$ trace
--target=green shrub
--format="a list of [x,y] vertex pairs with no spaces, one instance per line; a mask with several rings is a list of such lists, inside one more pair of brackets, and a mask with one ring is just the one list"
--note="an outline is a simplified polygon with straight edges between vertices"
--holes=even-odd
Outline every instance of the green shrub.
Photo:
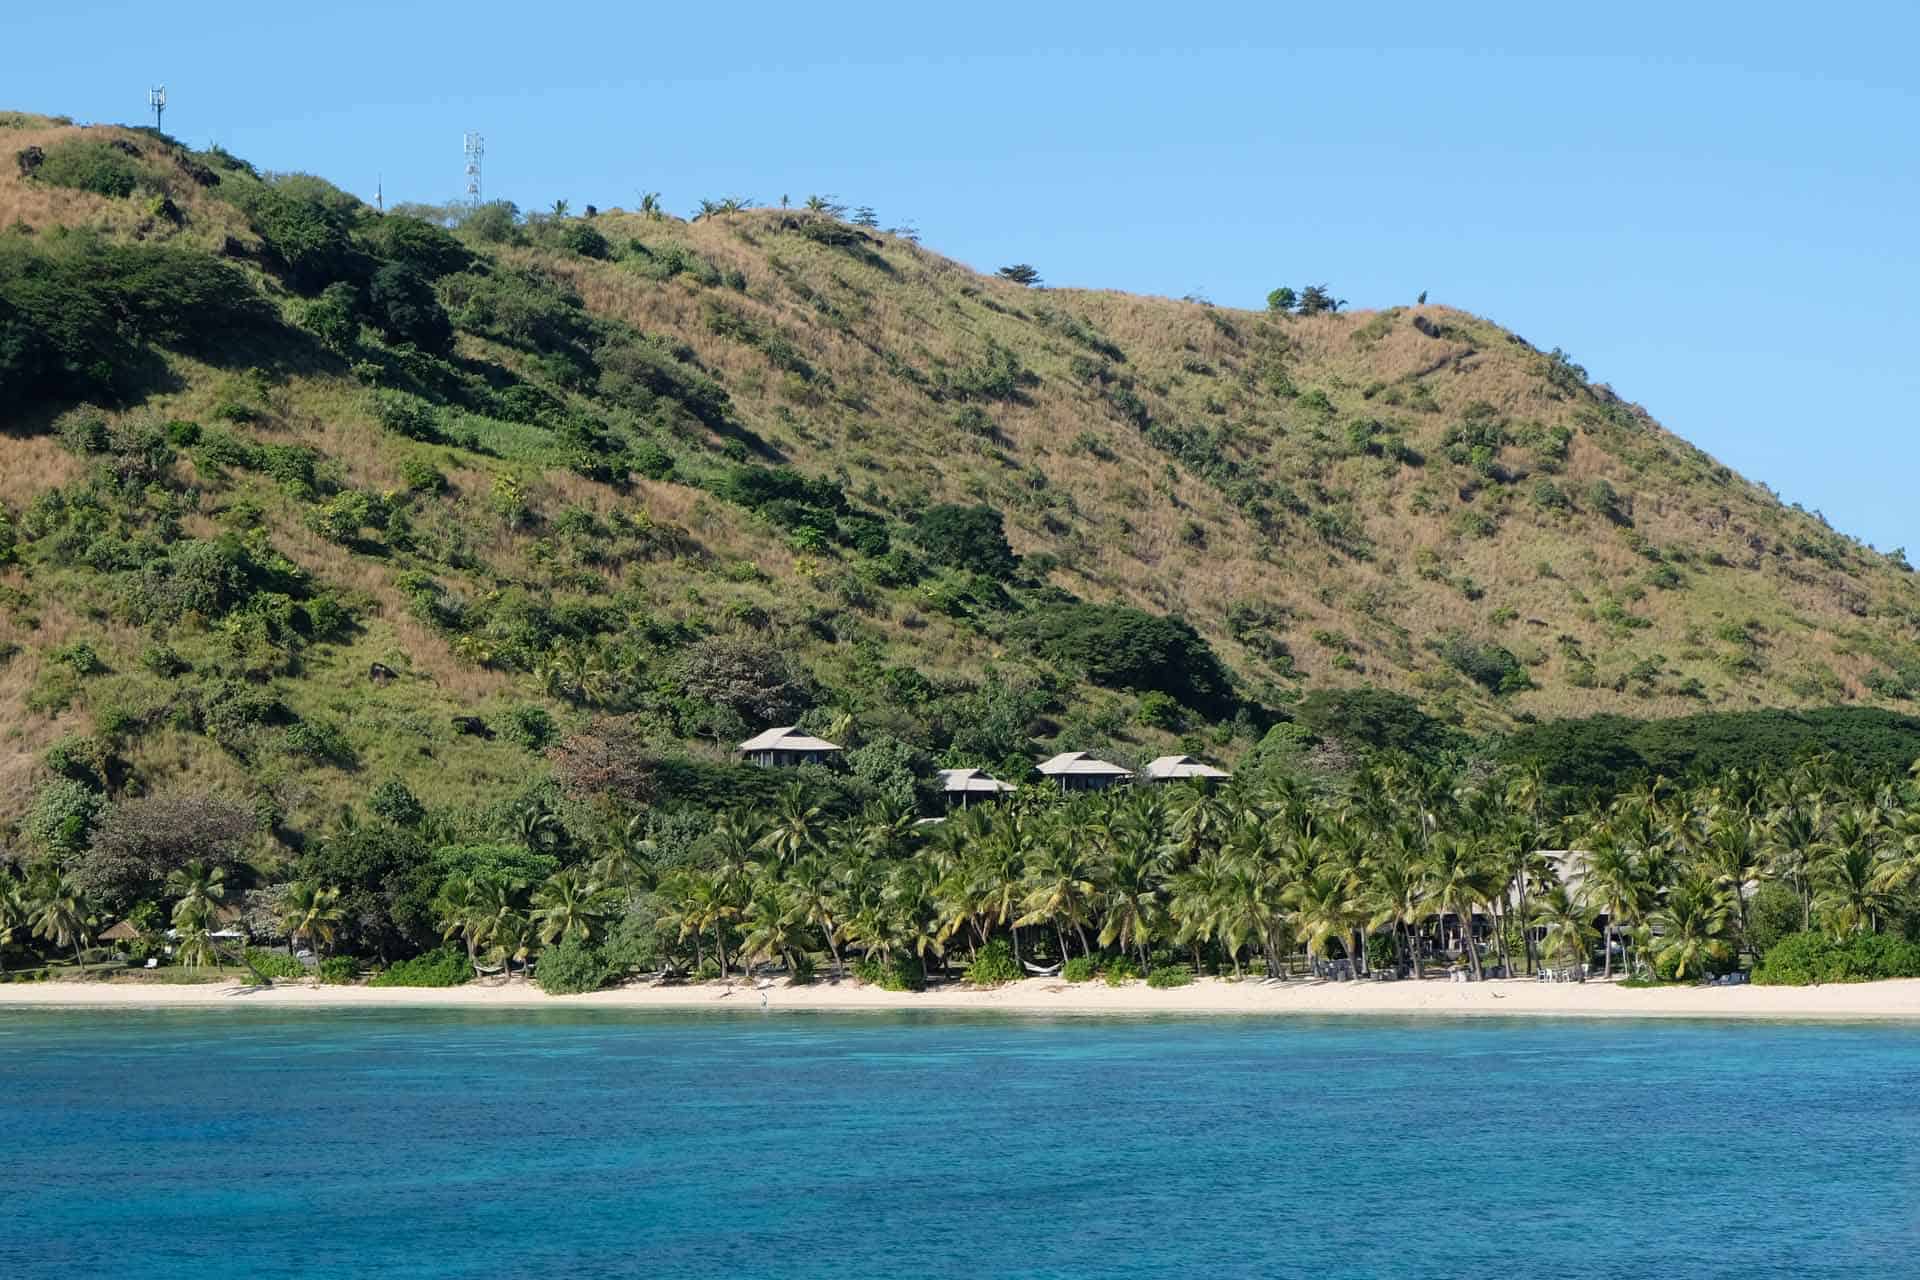
[[86,191],[109,198],[124,198],[133,194],[143,177],[134,159],[112,143],[87,139],[65,139],[45,149],[44,157],[33,171],[33,179],[47,184]]
[[1091,981],[1096,975],[1094,957],[1084,954],[1070,959],[1063,965],[1062,976],[1068,982],[1077,983]]
[[439,948],[408,960],[402,961],[373,976],[367,984],[371,987],[451,987],[464,984],[472,978],[472,969],[463,950],[448,946]]
[[1155,967],[1147,977],[1147,984],[1150,988],[1163,989],[1183,987],[1192,983],[1194,976],[1191,968],[1184,964],[1164,964]]
[[816,980],[817,974],[816,962],[812,954],[807,952],[798,952],[793,957],[788,980],[790,985],[798,986],[811,984]]
[[427,810],[404,782],[396,778],[390,778],[376,786],[368,798],[368,810],[380,818],[400,826],[412,826],[423,820]]
[[854,976],[861,982],[889,991],[924,991],[924,977],[918,964],[910,957],[895,957],[889,962],[876,956],[868,955],[856,961],[852,967]]
[[1781,938],[1769,948],[1752,974],[1752,982],[1762,985],[1796,986],[1920,977],[1920,944],[1883,934],[1863,933],[1837,939],[1820,932],[1801,932]]
[[536,705],[519,705],[508,710],[498,721],[498,730],[503,737],[526,750],[534,752],[543,751],[555,741],[559,732],[550,714],[543,708]]
[[912,528],[911,538],[930,559],[937,564],[974,571],[1002,581],[1012,575],[1017,563],[1006,537],[1001,513],[988,505],[966,506],[946,504],[929,508]]
[[286,727],[282,736],[282,746],[289,753],[312,761],[349,766],[355,760],[355,753],[340,730],[335,726],[322,722],[302,721]]
[[536,969],[536,980],[541,989],[549,995],[581,994],[599,989],[613,976],[613,966],[598,948],[575,939],[567,939],[546,948],[540,952]]
[[1232,709],[1231,677],[1203,637],[1185,620],[1153,615],[1128,606],[1078,603],[1046,606],[1029,612],[1013,629],[1044,656],[1081,668],[1094,683],[1143,692],[1158,690],[1195,709],[1214,714]]
[[282,951],[257,948],[247,948],[245,954],[248,965],[261,975],[271,980],[293,980],[308,977],[308,970],[300,961]]
[[1142,973],[1132,957],[1123,953],[1107,961],[1103,970],[1104,979],[1108,986],[1117,987],[1140,978]]
[[321,961],[318,970],[320,981],[325,984],[342,985],[354,982],[359,974],[359,964],[354,958],[346,956],[332,956]]
[[83,783],[62,777],[48,783],[37,792],[22,824],[26,835],[39,846],[54,851],[77,851],[85,846],[89,836],[105,805],[104,798]]
[[1010,944],[1004,939],[995,938],[979,949],[965,971],[964,978],[971,985],[985,987],[996,986],[1020,980],[1023,976],[1019,965],[1015,962]]

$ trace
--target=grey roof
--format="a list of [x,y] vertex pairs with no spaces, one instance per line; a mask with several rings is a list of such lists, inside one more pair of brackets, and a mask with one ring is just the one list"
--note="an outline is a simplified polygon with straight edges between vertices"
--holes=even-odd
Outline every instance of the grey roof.
[[991,794],[1011,792],[1017,789],[1014,785],[992,778],[982,770],[976,768],[940,769],[938,774],[947,793]]
[[1086,752],[1067,752],[1058,754],[1037,766],[1038,772],[1050,776],[1131,776],[1130,771],[1117,765],[1096,758]]
[[1232,777],[1229,772],[1207,765],[1185,755],[1171,755],[1157,758],[1148,763],[1143,772],[1148,779],[1158,781],[1188,779],[1224,779]]
[[787,726],[769,729],[738,745],[737,750],[744,753],[767,751],[819,752],[838,752],[841,747],[826,740],[800,733],[794,726]]

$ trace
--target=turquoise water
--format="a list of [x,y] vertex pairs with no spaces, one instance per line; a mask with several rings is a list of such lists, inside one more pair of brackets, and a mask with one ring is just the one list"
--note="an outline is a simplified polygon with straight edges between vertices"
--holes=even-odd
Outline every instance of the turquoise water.
[[5,1154],[0,1163],[0,1276],[611,1276],[1700,1276],[1920,1276],[1920,1029],[1574,1021],[1001,1019],[918,1015],[718,1015],[0,1011]]

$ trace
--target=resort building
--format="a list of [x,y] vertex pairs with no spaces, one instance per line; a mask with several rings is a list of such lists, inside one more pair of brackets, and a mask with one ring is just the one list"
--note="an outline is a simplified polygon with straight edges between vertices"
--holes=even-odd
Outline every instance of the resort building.
[[801,733],[793,726],[771,728],[739,745],[736,749],[748,763],[776,767],[806,764],[825,764],[842,751],[841,747],[826,740]]
[[956,769],[943,769],[938,771],[949,804],[958,803],[963,809],[974,800],[991,798],[1017,790],[1014,785],[993,778],[978,768]]
[[1192,780],[1207,781],[1221,781],[1232,777],[1229,772],[1207,765],[1187,755],[1172,755],[1157,758],[1149,762],[1141,772],[1143,780],[1152,783]]
[[1057,780],[1062,792],[1100,790],[1128,780],[1133,776],[1128,769],[1094,757],[1086,752],[1066,752],[1055,756],[1037,766],[1038,771],[1048,778]]

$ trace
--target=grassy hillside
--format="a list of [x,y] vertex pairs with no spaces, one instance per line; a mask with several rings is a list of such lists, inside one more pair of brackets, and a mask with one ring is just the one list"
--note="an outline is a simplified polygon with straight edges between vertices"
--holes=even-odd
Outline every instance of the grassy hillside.
[[1559,354],[1441,304],[1297,316],[1093,291],[1034,289],[978,274],[908,240],[815,211],[750,209],[684,220],[619,211],[519,219],[491,205],[456,227],[373,210],[314,177],[269,175],[150,133],[0,113],[0,816],[16,820],[57,773],[117,791],[188,785],[248,794],[295,836],[396,777],[438,805],[479,812],[539,782],[556,739],[609,716],[667,758],[718,759],[739,735],[791,718],[870,747],[856,765],[874,784],[937,759],[1002,767],[1037,752],[1086,747],[1136,761],[1169,749],[1238,760],[1311,689],[1369,685],[1413,696],[1438,718],[1479,732],[1602,712],[1644,717],[1853,702],[1902,709],[1920,685],[1920,594],[1906,565],[1848,539],[1691,447]]

